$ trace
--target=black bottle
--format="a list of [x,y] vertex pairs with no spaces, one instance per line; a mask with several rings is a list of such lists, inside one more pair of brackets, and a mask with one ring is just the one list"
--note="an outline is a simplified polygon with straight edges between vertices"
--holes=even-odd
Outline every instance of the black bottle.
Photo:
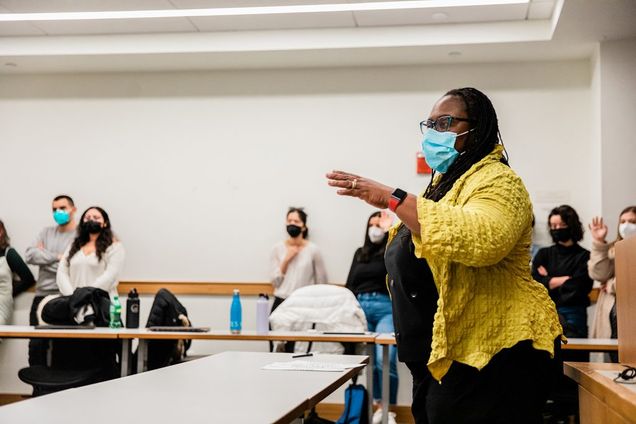
[[126,328],[139,328],[139,320],[140,304],[140,300],[136,289],[134,288],[129,292],[126,304]]

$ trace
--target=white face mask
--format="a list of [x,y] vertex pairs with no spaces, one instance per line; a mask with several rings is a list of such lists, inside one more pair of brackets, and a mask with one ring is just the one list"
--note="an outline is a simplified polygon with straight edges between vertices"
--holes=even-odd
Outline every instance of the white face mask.
[[636,224],[630,222],[626,222],[619,225],[619,232],[620,236],[624,239],[630,238],[632,236],[636,235]]
[[370,227],[369,226],[368,232],[369,238],[371,242],[377,244],[381,242],[384,238],[385,233],[381,228],[374,226]]

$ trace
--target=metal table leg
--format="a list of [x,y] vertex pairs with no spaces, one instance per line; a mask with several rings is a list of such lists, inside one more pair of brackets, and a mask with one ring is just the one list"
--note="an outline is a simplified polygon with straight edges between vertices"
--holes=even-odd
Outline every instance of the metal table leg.
[[137,359],[137,373],[140,373],[146,371],[147,353],[147,341],[144,339],[138,338]]
[[382,408],[382,424],[388,424],[389,400],[390,382],[389,384],[390,375],[389,356],[390,346],[386,344],[382,346],[382,398],[381,402]]
[[131,343],[130,339],[122,339],[121,366],[121,377],[124,377],[130,374],[130,347]]
[[367,374],[367,380],[368,402],[368,406],[369,420],[373,415],[373,374],[375,359],[375,344],[371,343],[367,343],[368,354],[369,358],[369,363],[366,370]]

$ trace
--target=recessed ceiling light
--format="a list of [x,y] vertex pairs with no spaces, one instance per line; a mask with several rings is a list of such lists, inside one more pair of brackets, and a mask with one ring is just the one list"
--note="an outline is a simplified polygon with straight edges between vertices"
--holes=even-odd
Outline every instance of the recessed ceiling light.
[[0,13],[0,21],[8,22],[21,21],[60,21],[83,20],[127,19],[198,17],[260,15],[311,13],[323,13],[369,11],[398,10],[442,8],[522,4],[528,4],[530,0],[406,0],[400,1],[353,3],[317,4],[282,6],[252,7],[237,7],[194,9],[141,10],[129,11],[75,12],[43,13]]
[[441,12],[436,12],[438,13],[433,13],[432,16],[431,16],[434,21],[446,21],[448,17],[449,16],[445,13]]

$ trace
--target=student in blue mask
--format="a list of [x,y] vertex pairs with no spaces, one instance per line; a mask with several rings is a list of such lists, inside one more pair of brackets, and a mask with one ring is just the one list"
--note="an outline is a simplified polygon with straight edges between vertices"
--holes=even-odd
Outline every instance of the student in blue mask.
[[327,174],[328,184],[339,189],[336,194],[358,198],[380,209],[390,208],[402,221],[390,229],[384,258],[392,304],[398,357],[410,369],[413,379],[413,415],[417,424],[476,423],[541,423],[543,407],[559,370],[558,352],[562,331],[554,305],[545,287],[533,280],[528,267],[532,232],[532,206],[525,185],[507,163],[499,131],[497,115],[489,97],[475,88],[460,88],[448,92],[435,103],[428,117],[419,125],[423,133],[422,148],[426,160],[435,172],[423,194],[418,195],[347,172],[333,171]]
[[[35,295],[32,303],[29,320],[30,325],[38,325],[36,313],[38,305],[45,296],[59,293],[56,281],[56,276],[59,262],[63,254],[75,237],[76,223],[74,219],[76,209],[74,201],[69,195],[57,195],[52,202],[52,217],[56,225],[48,226],[41,231],[33,243],[27,248],[25,257],[28,264],[39,266],[39,270],[35,290]],[[48,346],[48,339],[31,339],[29,345],[29,365],[46,365],[46,358]],[[19,290],[24,292],[28,287],[22,286]]]

